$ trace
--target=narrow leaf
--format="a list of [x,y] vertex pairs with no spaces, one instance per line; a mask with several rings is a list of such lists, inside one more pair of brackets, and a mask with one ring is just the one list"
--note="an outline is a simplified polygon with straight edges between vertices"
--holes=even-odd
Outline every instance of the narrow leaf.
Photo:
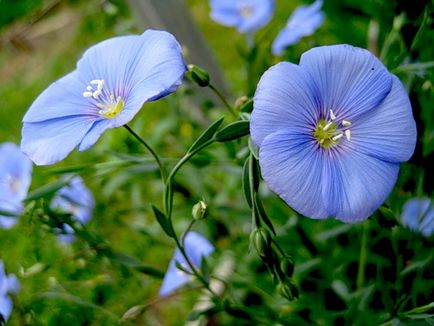
[[273,234],[276,235],[276,233],[274,227],[265,210],[259,197],[257,193],[255,195],[255,205],[258,211],[259,215],[261,219],[268,227]]
[[72,176],[63,180],[59,180],[55,182],[48,184],[36,189],[29,193],[25,201],[29,201],[51,196],[53,194],[61,188],[69,184],[72,178]]
[[173,230],[172,226],[163,212],[161,212],[158,208],[153,205],[152,204],[152,208],[158,223],[159,223],[163,230],[168,236],[173,238],[174,234],[174,230]]
[[203,255],[202,257],[201,262],[201,273],[204,279],[208,284],[210,280],[210,278],[209,267],[206,259]]
[[221,130],[216,133],[215,137],[218,142],[224,142],[229,141],[240,138],[250,133],[249,126],[249,121],[241,120],[243,121],[237,121],[230,124],[225,127]]
[[218,129],[223,121],[223,117],[217,120],[207,128],[191,146],[187,152],[187,153],[191,153],[192,152],[208,141],[213,138]]

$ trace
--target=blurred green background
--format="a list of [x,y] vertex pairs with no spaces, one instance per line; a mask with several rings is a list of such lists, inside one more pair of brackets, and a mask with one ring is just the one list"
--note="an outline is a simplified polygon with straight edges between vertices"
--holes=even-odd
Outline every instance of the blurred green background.
[[[398,75],[408,89],[418,127],[418,143],[413,159],[403,165],[397,186],[386,203],[395,216],[391,224],[383,224],[385,217],[378,214],[363,224],[347,225],[332,220],[320,222],[298,216],[263,185],[261,191],[267,211],[278,231],[278,242],[295,259],[296,267],[295,279],[302,295],[297,302],[288,302],[276,292],[266,269],[255,254],[249,251],[250,213],[241,190],[241,170],[246,154],[246,140],[214,146],[199,155],[181,171],[176,181],[174,220],[178,232],[185,230],[191,219],[191,206],[203,198],[209,203],[209,217],[194,228],[207,236],[217,249],[210,259],[212,269],[220,265],[223,253],[231,251],[238,263],[228,282],[229,290],[241,305],[254,309],[251,318],[226,312],[213,317],[211,325],[283,324],[288,325],[374,325],[396,320],[393,325],[433,325],[433,317],[407,318],[399,314],[434,301],[433,238],[427,239],[396,224],[404,201],[415,196],[432,196],[434,133],[433,69],[408,64],[434,61],[433,3],[428,1],[383,0],[357,1],[325,0],[323,8],[327,19],[318,31],[287,51],[284,58],[274,58],[270,52],[270,44],[292,11],[304,2],[277,0],[273,21],[255,34],[256,46],[254,54],[247,49],[245,36],[210,20],[208,2],[204,0],[188,0],[186,4],[196,24],[211,48],[227,82],[231,104],[242,95],[251,95],[260,76],[269,66],[283,59],[297,62],[303,52],[317,45],[345,43],[367,48],[379,55],[390,70]],[[16,325],[115,325],[130,307],[156,301],[161,280],[120,259],[111,259],[82,238],[69,245],[59,243],[46,222],[26,213],[12,230],[0,230],[0,256],[10,273],[17,274],[23,287],[14,299],[15,305],[9,324]],[[33,100],[52,82],[73,69],[77,60],[86,48],[111,36],[142,32],[141,24],[124,1],[71,0],[67,1],[0,0],[0,142],[20,143],[21,119]],[[162,185],[155,165],[149,156],[121,127],[105,133],[93,148],[85,152],[75,152],[62,162],[50,167],[35,167],[31,189],[56,181],[63,172],[78,171],[94,193],[97,203],[92,221],[87,225],[89,231],[103,238],[110,247],[164,272],[175,248],[155,221],[150,204],[161,204]],[[187,83],[176,93],[161,101],[146,104],[130,125],[156,149],[168,166],[173,166],[207,124],[226,113],[219,100],[195,97],[201,90]],[[183,325],[201,293],[193,289],[180,295],[154,302],[132,325]],[[367,252],[367,262],[362,284],[357,282],[361,249]],[[247,75],[246,58],[255,55],[255,61]],[[362,237],[366,237],[366,247],[361,248]]]

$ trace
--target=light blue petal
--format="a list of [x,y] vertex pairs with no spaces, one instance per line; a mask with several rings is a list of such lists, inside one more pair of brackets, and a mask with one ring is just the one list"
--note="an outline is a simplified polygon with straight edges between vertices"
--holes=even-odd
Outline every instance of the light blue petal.
[[394,162],[400,162],[408,160],[411,156],[415,148],[417,135],[416,126],[412,113],[411,105],[405,89],[397,77],[393,75],[393,84],[392,89],[383,102],[378,107],[359,117],[350,128],[351,132],[353,146],[359,151],[370,156],[378,158],[385,161]]
[[287,47],[297,43],[302,37],[311,35],[324,21],[324,15],[320,10],[323,1],[317,1],[309,6],[298,6],[290,17],[286,25],[278,35],[272,45],[272,53],[276,55],[282,55],[284,51]]
[[[159,293],[160,296],[166,296],[178,288],[190,281],[192,276],[178,269],[175,264],[176,261],[183,266],[186,270],[191,271],[185,259],[179,250],[180,249],[176,249],[174,256],[171,261],[168,269],[166,273],[161,287]],[[196,267],[200,267],[202,261],[202,257],[207,257],[214,251],[214,247],[208,240],[198,233],[190,230],[186,235],[184,239],[184,247],[187,255],[192,264]]]
[[141,35],[132,35],[113,38],[100,43],[88,49],[77,65],[77,71],[83,79],[90,81],[94,79],[104,79],[105,96],[113,95],[116,99],[120,95],[125,103],[123,110],[110,123],[112,127],[119,127],[130,121],[141,108],[145,102],[163,97],[174,91],[180,84],[186,69],[183,59],[180,45],[172,35],[163,31],[147,30]]
[[272,133],[282,130],[292,126],[295,127],[305,128],[307,132],[313,132],[316,122],[319,118],[320,113],[319,106],[318,91],[315,84],[307,73],[299,66],[286,62],[282,62],[272,67],[264,73],[258,85],[254,98],[254,108],[251,116],[250,127],[251,135],[254,142],[260,147],[265,137]]
[[20,290],[21,286],[21,285],[18,279],[14,274],[10,274],[7,278],[7,292],[10,293],[15,294]]
[[323,199],[330,216],[334,217],[344,222],[353,223],[366,219],[386,200],[396,181],[399,170],[399,164],[385,162],[350,149],[336,151],[332,149],[325,152],[323,166],[322,183],[323,187],[322,191]]
[[425,197],[423,198],[413,198],[409,200],[405,203],[403,207],[403,211],[401,215],[401,220],[403,225],[414,231],[420,232],[427,237],[431,236],[434,232],[434,208],[433,201],[430,199]]
[[[271,20],[274,10],[274,0],[252,0],[248,1],[244,0],[210,0],[211,11],[210,15],[212,19],[221,24],[227,26],[232,26],[237,28],[239,32],[245,33],[249,32],[253,32],[265,25]],[[250,15],[242,15],[242,7],[250,7],[251,13]]]
[[174,260],[172,260],[166,273],[161,287],[159,291],[159,296],[161,297],[166,296],[187,283],[191,280],[191,275],[187,274],[177,268]]
[[338,120],[346,120],[353,122],[361,115],[375,108],[383,101],[390,91],[392,86],[392,76],[378,59],[367,50],[346,45],[336,45],[334,46],[326,46],[314,48],[304,53],[301,58],[300,62],[300,66],[310,74],[317,85],[322,101],[322,111],[323,117],[327,117],[330,110],[333,110]]
[[36,165],[46,165],[53,164],[65,158],[81,141],[83,137],[92,126],[94,122],[93,118],[87,119],[80,116],[70,116],[68,117],[55,119],[34,123],[23,123],[21,149]]
[[279,195],[285,202],[299,213],[312,218],[327,218],[329,215],[323,202],[322,185],[324,181],[323,172],[323,153],[318,150],[318,146],[311,136],[298,128],[289,128],[285,131],[280,131],[272,134],[265,138],[260,147],[260,164],[262,175],[267,184],[271,190]]
[[6,295],[1,295],[0,293],[0,313],[6,321],[8,320],[10,316],[12,311],[13,303],[11,299]]
[[206,257],[210,255],[214,250],[214,246],[204,237],[200,234],[193,231],[189,231],[185,237],[184,241],[184,245],[187,255],[191,261],[195,266],[200,266],[202,257]]
[[42,92],[33,103],[23,118],[23,122],[41,122],[46,120],[72,116],[80,116],[93,117],[97,119],[101,118],[98,114],[99,109],[87,98],[83,97],[83,92],[85,91],[89,81],[82,81],[77,71],[73,71],[55,82]]
[[[12,143],[4,143],[0,145],[0,207],[2,207],[2,200],[8,201],[14,204],[18,203],[26,197],[31,182],[32,168],[32,163],[26,155],[20,150],[18,146]],[[22,205],[18,205],[19,208]]]

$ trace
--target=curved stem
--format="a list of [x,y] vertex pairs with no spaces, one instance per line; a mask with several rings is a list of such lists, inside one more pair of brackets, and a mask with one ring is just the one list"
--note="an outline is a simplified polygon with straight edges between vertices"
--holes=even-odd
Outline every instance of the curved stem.
[[166,179],[167,179],[166,175],[166,171],[163,165],[155,151],[150,146],[149,144],[148,144],[136,133],[126,124],[123,126],[143,145],[144,145],[154,158],[159,168],[161,176],[163,183],[166,183]]
[[367,256],[367,241],[369,228],[368,227],[368,220],[364,222],[363,227],[360,254],[358,271],[356,283],[357,285],[357,289],[359,290],[363,287],[365,276],[365,271]]
[[235,117],[237,117],[237,115],[232,107],[227,101],[222,93],[216,88],[211,84],[208,85],[208,86],[220,99],[224,104],[230,113]]

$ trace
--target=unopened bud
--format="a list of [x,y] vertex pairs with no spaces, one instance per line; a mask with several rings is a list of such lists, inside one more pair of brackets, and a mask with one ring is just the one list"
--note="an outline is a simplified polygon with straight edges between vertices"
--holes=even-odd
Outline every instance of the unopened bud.
[[261,227],[259,227],[252,231],[251,236],[251,241],[257,252],[259,256],[263,259],[267,257],[269,252],[271,241],[271,236],[269,232],[265,229]]
[[206,217],[207,209],[207,205],[204,201],[200,201],[194,205],[192,209],[192,215],[195,220],[200,220],[205,218]]
[[290,301],[292,301],[298,298],[299,292],[298,294],[298,290],[295,285],[291,282],[288,282],[284,283],[280,283],[277,285],[277,289],[280,294],[285,298]]
[[285,255],[282,259],[280,265],[282,272],[289,278],[291,278],[294,271],[294,263],[292,257],[288,255]]
[[190,63],[187,67],[190,74],[191,78],[197,85],[201,87],[205,87],[209,85],[210,83],[210,78],[209,73],[205,70],[204,69]]

